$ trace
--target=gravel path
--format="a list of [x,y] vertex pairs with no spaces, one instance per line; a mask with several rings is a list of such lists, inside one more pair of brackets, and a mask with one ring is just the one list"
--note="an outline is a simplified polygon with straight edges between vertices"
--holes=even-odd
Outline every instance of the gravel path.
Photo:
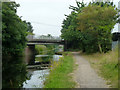
[[84,88],[108,88],[108,86],[104,83],[106,83],[105,80],[104,80],[100,77],[98,76],[96,72],[92,69],[88,61],[86,60],[81,56],[80,57],[80,53],[76,52],[73,52],[73,55],[75,59],[75,63],[78,64],[77,68],[74,72],[74,77],[75,81],[79,84],[75,87],[79,88],[77,87]]

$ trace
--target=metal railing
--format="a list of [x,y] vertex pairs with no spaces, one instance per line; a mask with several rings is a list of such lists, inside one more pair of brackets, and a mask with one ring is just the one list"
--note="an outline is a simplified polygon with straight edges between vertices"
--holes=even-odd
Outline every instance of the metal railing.
[[28,35],[26,38],[29,40],[55,40],[59,41],[64,40],[60,37],[56,36],[43,36],[45,35],[38,36],[32,35]]

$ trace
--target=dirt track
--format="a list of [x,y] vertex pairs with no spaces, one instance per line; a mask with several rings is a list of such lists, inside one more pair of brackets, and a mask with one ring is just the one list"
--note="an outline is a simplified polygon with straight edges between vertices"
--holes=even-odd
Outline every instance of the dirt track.
[[75,58],[75,63],[78,64],[77,68],[74,72],[74,77],[75,81],[79,84],[75,87],[77,88],[81,87],[79,88],[108,88],[108,86],[106,84],[105,80],[104,80],[100,77],[98,76],[96,72],[95,72],[93,68],[92,69],[88,61],[83,58],[80,54],[79,52],[73,52],[74,60]]

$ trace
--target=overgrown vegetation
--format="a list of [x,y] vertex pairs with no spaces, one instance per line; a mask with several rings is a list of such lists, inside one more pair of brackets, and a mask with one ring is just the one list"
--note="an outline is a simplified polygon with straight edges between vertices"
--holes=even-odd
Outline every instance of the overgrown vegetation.
[[2,77],[2,88],[15,88],[22,87],[23,83],[27,78],[27,75],[26,66],[23,62],[23,58],[20,57],[23,55],[24,48],[26,47],[26,37],[28,34],[33,32],[32,26],[31,26],[30,22],[23,21],[17,14],[17,8],[21,5],[14,3],[16,2],[3,2],[2,5]]
[[111,31],[113,28],[116,22],[116,19],[119,17],[115,14],[117,14],[117,10],[113,4],[113,2],[91,2],[87,5],[82,2],[82,3],[77,1],[76,0],[77,6],[78,7],[70,6],[70,10],[71,8],[73,10],[70,15],[66,15],[66,19],[63,21],[62,30],[61,29],[62,34],[61,37],[65,40],[67,41],[67,45],[68,49],[72,49],[70,48],[82,50],[83,52],[90,53],[101,52],[106,52],[110,50],[111,50],[111,42],[112,40],[111,35]]
[[98,73],[98,74],[108,81],[107,84],[111,85],[111,87],[116,88],[118,88],[118,50],[114,50],[116,51],[111,51],[105,54],[106,53],[98,53],[94,54],[90,55],[92,54],[88,55],[84,54],[83,55],[86,59],[90,61],[91,65]]
[[72,57],[69,53],[69,56],[67,52],[66,54],[65,52],[64,57],[61,58],[59,62],[54,62],[53,66],[51,68],[50,74],[47,78],[45,84],[45,86],[43,87],[48,88],[74,88],[75,86],[75,82],[72,81],[72,77],[69,75],[73,70],[73,68],[74,62]]
[[[119,12],[113,3],[114,2],[91,2],[87,5],[83,2],[79,2],[76,0],[77,7],[72,6],[68,7],[73,10],[72,11],[71,14],[67,15],[66,16],[65,14],[66,18],[63,22],[61,33],[61,37],[68,42],[67,43],[68,50],[73,50],[78,49],[88,54],[88,53],[91,55],[85,55],[86,58],[90,61],[92,65],[100,74],[102,76],[107,80],[109,80],[109,84],[111,84],[113,88],[114,87],[118,87],[118,61],[117,63],[118,57],[118,53],[116,50],[115,52],[111,51],[112,41],[112,36],[111,31],[114,27],[117,21],[118,23],[117,18],[120,17],[116,14]],[[92,54],[93,53],[95,54]]]
[[[58,44],[52,44],[50,45],[36,45],[35,48],[36,53],[35,54],[48,55],[52,55],[59,51],[59,47],[60,48]],[[45,38],[52,38],[50,39],[54,38],[53,39],[55,38],[50,34],[46,35],[42,35],[37,38],[42,38],[40,37]]]
[[39,61],[39,62],[44,64],[51,63],[52,62],[53,56],[48,56],[44,57],[37,57],[36,56],[35,61]]
[[2,3],[2,45],[3,43],[2,48],[2,50],[3,56],[7,55],[11,56],[14,55],[18,55],[22,54],[22,52],[24,49],[26,45],[26,40],[27,42],[26,37],[29,32],[31,32],[32,34],[33,30],[32,27],[30,23],[31,22],[22,21],[22,19],[16,14],[17,10],[17,6],[18,7],[21,5],[14,3],[16,2],[6,2]]
[[53,56],[55,53],[55,45],[36,45],[35,48],[35,54],[38,55],[49,55],[47,56],[43,57],[45,56],[41,57],[37,57],[36,56],[35,61],[39,61],[41,63],[51,63]]
[[44,45],[36,45],[35,48],[35,54],[37,55],[38,54],[43,55],[47,55],[47,47]]

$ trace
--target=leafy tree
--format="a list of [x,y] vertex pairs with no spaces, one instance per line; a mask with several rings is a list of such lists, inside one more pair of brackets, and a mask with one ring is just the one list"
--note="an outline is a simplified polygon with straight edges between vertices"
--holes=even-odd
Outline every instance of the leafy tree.
[[[117,12],[114,8],[113,6],[109,6],[109,8],[107,5],[103,7],[102,7],[99,5],[90,5],[86,7],[82,10],[82,13],[79,13],[77,18],[78,22],[78,25],[77,30],[81,30],[79,31],[83,32],[87,34],[88,33],[92,34],[91,35],[96,37],[95,43],[93,42],[89,45],[93,45],[96,44],[96,41],[100,52],[105,52],[111,49],[111,31],[113,28],[116,22],[116,17],[115,17],[117,13]],[[90,38],[85,38],[88,39]],[[95,49],[94,47],[93,49]],[[89,40],[88,41],[89,43]]]
[[28,35],[34,35],[33,32],[33,28],[30,22],[23,21],[26,23],[26,24],[28,28],[27,31]]
[[111,49],[111,31],[116,22],[116,19],[119,17],[115,14],[117,14],[117,9],[116,11],[114,4],[113,6],[113,2],[90,2],[88,6],[82,2],[83,3],[76,1],[77,7],[71,6],[69,8],[73,10],[70,15],[65,15],[67,16],[65,20],[63,21],[62,30],[61,29],[62,34],[61,37],[65,40],[67,41],[69,49],[70,48],[76,48],[80,49],[84,52],[91,53],[99,51],[102,52],[106,52]]
[[8,3],[3,3],[2,6],[2,45],[3,43],[2,49],[3,55],[16,55],[20,54],[23,50],[26,44],[25,42],[26,42],[27,29],[28,29],[26,24],[18,17],[20,16],[17,16],[16,11],[16,10],[19,5],[20,4],[16,4],[14,1],[13,3],[9,2],[10,3],[6,2]]
[[83,1],[81,2],[79,2],[76,0],[77,7],[72,6],[70,5],[69,9],[73,9],[72,10],[77,12],[81,12],[83,8],[84,8],[86,4],[85,5]]
[[82,12],[81,11],[83,7],[84,9],[85,5],[83,2],[81,3],[77,1],[76,0],[77,7],[72,6],[68,7],[73,10],[70,15],[66,15],[65,14],[66,18],[63,22],[61,33],[62,33],[61,36],[66,42],[67,40],[67,48],[70,49],[68,48],[76,49],[80,48],[80,42],[81,44],[80,39],[81,35],[80,37],[81,32],[76,30],[77,26],[77,20],[76,20],[78,12]]
[[26,38],[28,29],[28,25],[23,21],[21,19],[16,13],[17,11],[17,7],[21,6],[20,5],[15,3],[16,2],[5,2],[3,3],[2,4],[2,76],[3,74],[2,80],[2,84],[3,88],[15,88],[22,87],[23,82],[25,81],[27,77],[26,74],[26,66],[23,62],[23,58],[19,57],[20,56],[23,54],[24,49],[26,45]]

